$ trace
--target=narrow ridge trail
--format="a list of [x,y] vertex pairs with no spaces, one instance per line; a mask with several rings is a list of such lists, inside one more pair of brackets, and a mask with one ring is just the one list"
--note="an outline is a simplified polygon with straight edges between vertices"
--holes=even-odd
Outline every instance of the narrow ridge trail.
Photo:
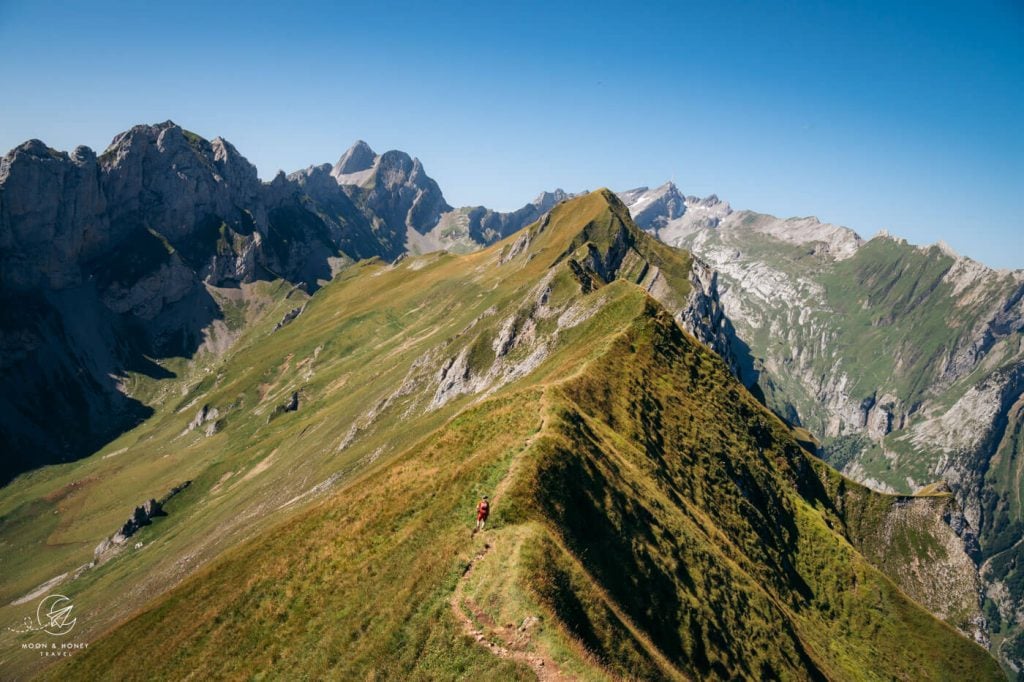
[[[526,650],[532,641],[529,632],[531,625],[528,619],[517,627],[513,625],[499,626],[470,598],[465,595],[464,587],[476,564],[491,552],[493,545],[485,540],[483,547],[474,554],[457,583],[450,601],[452,612],[465,634],[500,658],[516,661],[528,665],[542,682],[561,682],[575,679],[560,669],[557,663],[542,654]],[[541,421],[537,431],[526,440],[523,449],[524,453],[548,427],[548,400],[547,391],[543,391],[539,405]],[[491,495],[495,503],[499,502],[503,492],[514,478],[518,457]],[[466,610],[473,614],[468,616]]]
[[[457,584],[451,599],[452,612],[465,634],[500,658],[519,662],[528,665],[542,682],[560,682],[575,679],[563,672],[553,660],[543,654],[527,650],[532,641],[529,632],[531,626],[529,617],[518,628],[513,625],[499,626],[470,598],[464,595],[464,586],[467,578],[473,570],[477,562],[484,558],[494,547],[489,543],[485,543],[483,548],[474,555]],[[472,616],[467,614],[463,606],[471,612]]]

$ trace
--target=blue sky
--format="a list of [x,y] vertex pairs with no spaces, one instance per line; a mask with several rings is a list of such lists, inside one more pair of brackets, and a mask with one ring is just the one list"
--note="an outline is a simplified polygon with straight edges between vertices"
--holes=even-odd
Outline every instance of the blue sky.
[[136,123],[172,120],[205,136],[229,138],[259,169],[261,177],[335,159],[358,137],[379,151],[397,147],[419,157],[453,205],[482,204],[501,209],[517,208],[543,189],[626,188],[674,179],[687,194],[717,193],[735,206],[786,216],[811,215],[852,227],[868,237],[883,227],[918,244],[944,239],[959,251],[997,267],[1024,267],[1024,2],[1017,0],[861,2],[751,2],[663,3],[375,2],[52,3],[0,0],[0,146],[5,150],[33,136],[64,150],[83,143],[101,150],[116,133]]

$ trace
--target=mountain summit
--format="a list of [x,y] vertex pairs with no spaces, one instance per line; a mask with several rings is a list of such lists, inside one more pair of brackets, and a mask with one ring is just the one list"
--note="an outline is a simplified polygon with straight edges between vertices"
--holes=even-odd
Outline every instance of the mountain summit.
[[361,140],[357,140],[340,158],[333,168],[332,173],[335,177],[352,174],[370,169],[376,161],[377,157],[376,153],[371,149],[367,143]]

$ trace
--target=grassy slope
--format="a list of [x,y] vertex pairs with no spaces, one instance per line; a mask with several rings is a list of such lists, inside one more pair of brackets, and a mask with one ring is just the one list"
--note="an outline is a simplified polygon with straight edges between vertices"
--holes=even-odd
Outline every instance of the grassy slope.
[[[408,271],[388,271],[380,262],[364,264],[317,296],[297,322],[271,334],[273,324],[295,301],[278,308],[244,338],[237,352],[224,362],[199,372],[199,380],[186,387],[186,395],[168,395],[157,416],[84,462],[33,472],[4,489],[0,504],[0,534],[4,547],[1,615],[19,621],[23,610],[8,603],[44,581],[91,560],[94,545],[120,527],[135,505],[150,497],[159,497],[186,478],[195,483],[167,507],[170,515],[138,534],[146,550],[124,554],[67,587],[87,616],[82,619],[84,637],[118,620],[154,592],[176,582],[183,574],[258,529],[261,520],[292,511],[277,508],[333,476],[350,476],[385,441],[402,448],[443,421],[444,415],[431,415],[397,434],[376,441],[369,432],[345,449],[337,448],[350,427],[383,392],[394,387],[430,338],[441,339],[486,307],[487,297],[462,303],[473,285],[448,283],[451,274],[420,269],[417,289],[408,289],[406,301],[391,295],[394,284],[408,276]],[[221,433],[206,439],[199,431],[180,435],[204,403],[220,408],[227,424]],[[270,412],[296,389],[301,391],[301,410],[269,421]],[[402,316],[428,300],[438,303],[421,316]],[[400,420],[401,412],[385,416],[386,430]],[[0,667],[19,656],[6,647]],[[432,263],[443,268],[447,258]]]
[[[921,249],[886,237],[868,241],[852,258],[835,263],[811,255],[808,249],[789,245],[753,232],[733,231],[731,247],[782,272],[801,289],[810,283],[824,287],[821,296],[804,291],[810,310],[803,314],[795,305],[761,305],[752,296],[744,299],[762,319],[758,329],[740,328],[740,333],[759,358],[768,358],[772,370],[762,375],[770,406],[801,421],[817,435],[824,434],[830,417],[813,388],[837,366],[850,378],[846,389],[854,400],[889,394],[898,397],[904,408],[925,407],[910,417],[908,427],[947,409],[995,371],[1021,363],[1021,336],[1011,334],[996,342],[976,371],[949,386],[939,379],[959,344],[966,344],[992,299],[1003,300],[1018,286],[1010,276],[993,276],[955,292],[951,283],[942,280],[954,261],[939,248]],[[1006,439],[990,453],[977,453],[976,467],[986,466],[979,535],[984,558],[1003,552],[988,565],[989,577],[1006,576],[1011,595],[1024,595],[1024,575],[1015,569],[1024,553],[1020,546],[1010,549],[1020,536],[1024,516],[1021,510],[1022,481],[1011,413]],[[934,479],[936,467],[949,464],[942,450],[912,443],[907,428],[893,432],[877,445],[861,434],[824,439],[824,456],[839,469],[855,463],[859,475],[905,491]],[[710,234],[707,248],[721,247],[720,237]],[[806,362],[810,370],[803,376],[791,368]],[[988,609],[990,623],[1001,620],[993,608]],[[953,453],[951,457],[968,457],[975,453]],[[1004,614],[1014,610],[1007,602]],[[1018,651],[1024,653],[1024,635]]]
[[[473,501],[485,490],[496,494],[492,548],[466,591],[500,623],[541,616],[531,645],[578,677],[708,675],[860,676],[867,670],[908,678],[967,667],[989,673],[993,665],[984,652],[915,606],[841,537],[846,519],[786,429],[732,382],[720,361],[684,336],[662,309],[629,283],[612,284],[584,297],[567,259],[587,253],[609,254],[621,232],[598,227],[625,223],[601,192],[557,208],[550,221],[531,227],[529,248],[503,267],[496,264],[514,240],[466,257],[429,256],[389,268],[375,262],[357,266],[317,293],[295,323],[270,334],[276,311],[186,395],[166,402],[152,420],[105,450],[114,457],[45,470],[4,490],[4,542],[17,542],[41,498],[54,495],[88,509],[106,498],[125,504],[125,511],[57,515],[85,550],[118,525],[132,505],[187,476],[196,482],[170,505],[171,515],[139,533],[145,549],[124,554],[63,588],[76,599],[89,652],[51,671],[79,679],[110,677],[244,676],[258,668],[270,677],[454,678],[484,672],[502,677],[530,676],[525,666],[497,660],[460,634],[447,602],[475,546],[467,538]],[[435,410],[425,410],[440,361],[465,349],[478,374],[496,360],[490,342],[510,318],[527,337],[525,302],[548,274],[547,305],[592,313],[584,323],[555,333],[551,319],[537,317],[535,334],[550,343],[550,354],[533,372],[482,403],[463,395]],[[203,403],[223,408],[224,429],[213,437],[179,433]],[[338,492],[303,513],[292,499],[330,480]],[[202,565],[193,577],[119,628],[125,615]],[[301,410],[271,419],[272,409],[299,389]],[[13,656],[0,661],[6,671],[28,671],[38,662]],[[28,586],[39,567],[23,566],[8,575]],[[686,262],[666,250],[662,271]],[[22,590],[4,577],[8,595]],[[5,652],[18,641],[6,633]],[[575,238],[593,226],[585,244]]]
[[[685,341],[679,330],[653,310],[583,376],[565,386],[556,435],[539,443],[541,462],[534,480],[526,486],[562,541],[669,658],[691,677],[728,679],[821,674],[831,678],[884,677],[931,678],[964,676],[981,662],[988,675],[998,676],[995,666],[979,649],[919,610],[833,530],[865,516],[857,510],[837,511],[838,494],[825,489],[831,474],[815,468],[784,427],[730,380],[722,364],[701,347]],[[853,490],[884,505],[892,500],[854,485]]]
[[[786,428],[737,387],[717,358],[684,336],[665,311],[626,284],[615,284],[616,298],[582,330],[582,341],[603,345],[602,352],[574,377],[580,359],[570,347],[553,359],[542,388],[517,390],[469,409],[379,472],[360,480],[322,505],[237,551],[54,672],[55,676],[149,678],[187,669],[197,678],[265,670],[270,677],[443,679],[473,674],[526,675],[521,668],[499,671],[457,630],[446,601],[471,554],[480,546],[467,536],[473,502],[479,492],[497,489],[493,529],[485,534],[508,581],[498,584],[484,572],[475,587],[479,602],[502,623],[540,614],[545,634],[534,640],[565,668],[585,677],[630,676],[656,680],[675,673],[714,679],[781,677],[798,678],[998,678],[998,668],[985,652],[916,606],[833,529],[843,524],[807,455],[792,440]],[[536,405],[545,405],[546,427],[531,439],[539,425]],[[146,650],[144,662],[130,652]]]
[[[493,529],[484,536],[493,546],[468,591],[497,624],[539,615],[543,626],[531,643],[576,676],[701,677],[882,678],[998,677],[998,669],[982,650],[916,606],[842,536],[851,519],[867,518],[852,508],[836,511],[845,493],[829,489],[828,476],[800,449],[787,429],[734,382],[720,360],[685,336],[661,307],[627,283],[602,288],[603,306],[530,377],[458,416],[375,472],[354,481],[329,500],[230,554],[54,673],[60,676],[160,677],[170,670],[191,670],[194,676],[238,676],[255,667],[274,677],[454,678],[480,672],[512,676],[529,672],[492,658],[459,634],[447,602],[466,563],[479,546],[467,536],[473,500],[483,491],[496,491]],[[534,256],[559,250],[558,233],[540,234]],[[139,647],[148,652],[141,663],[130,654]]]
[[[194,484],[167,506],[168,514],[137,535],[145,549],[128,551],[60,588],[74,597],[82,618],[75,634],[88,640],[226,549],[293,512],[332,484],[340,485],[376,460],[392,456],[440,425],[467,401],[462,397],[435,411],[424,410],[440,362],[471,342],[483,350],[482,364],[494,359],[490,346],[504,318],[486,311],[514,312],[549,267],[566,252],[581,226],[608,216],[608,204],[596,198],[561,208],[544,229],[536,225],[530,250],[505,268],[494,267],[505,242],[486,252],[463,257],[434,254],[389,267],[379,261],[367,261],[349,270],[319,292],[296,321],[278,331],[271,331],[284,312],[304,303],[305,295],[282,284],[269,286],[266,306],[252,315],[246,332],[226,357],[203,355],[191,368],[173,360],[167,364],[183,378],[159,383],[137,376],[128,378],[135,392],[157,408],[157,415],[84,461],[33,471],[0,490],[0,620],[17,623],[34,607],[10,603],[50,579],[88,563],[97,544],[118,529],[138,503],[161,496],[186,479]],[[27,639],[2,629],[0,637],[0,670],[22,670],[40,663],[16,647]],[[204,404],[219,409],[222,430],[210,438],[184,430]],[[570,304],[577,284],[564,267],[552,281],[551,305]],[[299,390],[301,410],[270,419],[274,409]],[[403,385],[410,389],[381,407]]]

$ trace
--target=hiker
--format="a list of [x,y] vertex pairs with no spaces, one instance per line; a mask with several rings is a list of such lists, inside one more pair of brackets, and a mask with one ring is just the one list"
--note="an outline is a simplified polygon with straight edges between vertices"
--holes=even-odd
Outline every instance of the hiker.
[[489,515],[489,501],[488,496],[485,495],[477,505],[477,522],[474,530],[474,534],[478,531],[483,530],[486,521]]

